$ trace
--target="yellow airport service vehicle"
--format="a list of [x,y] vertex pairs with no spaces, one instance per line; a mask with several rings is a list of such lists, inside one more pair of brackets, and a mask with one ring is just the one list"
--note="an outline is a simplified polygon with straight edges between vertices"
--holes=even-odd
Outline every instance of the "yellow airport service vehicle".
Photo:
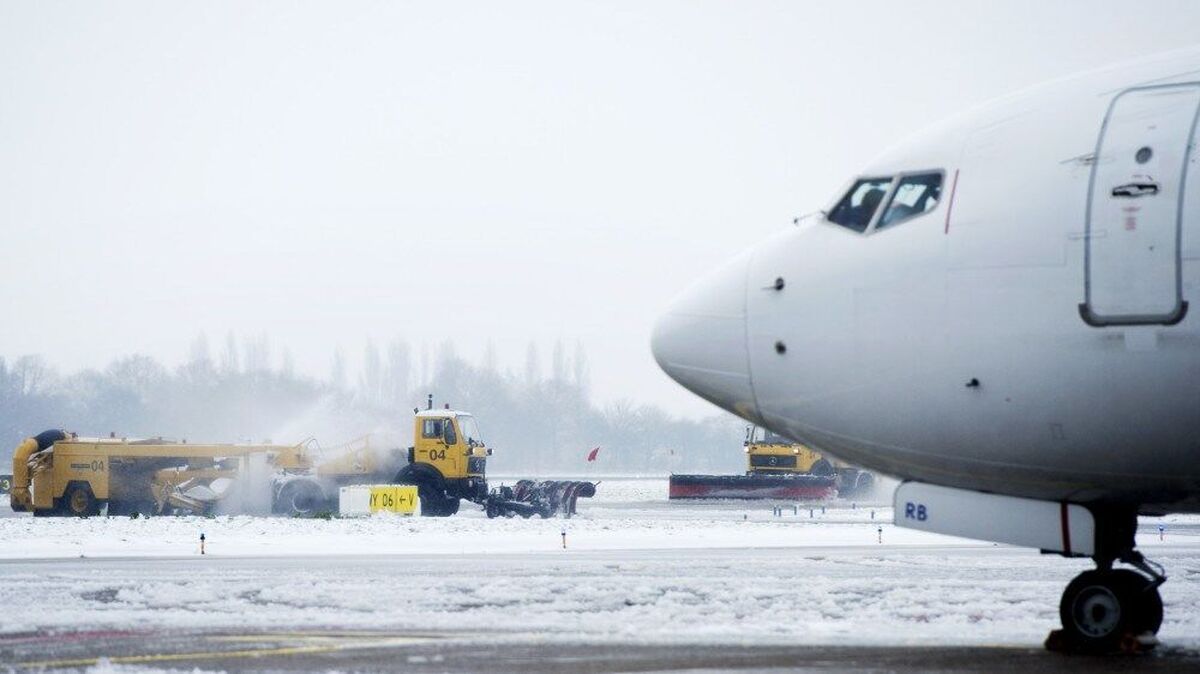
[[772,475],[809,474],[819,476],[834,476],[838,495],[844,498],[851,498],[870,491],[874,483],[874,475],[867,471],[832,457],[827,457],[803,444],[792,441],[761,427],[749,427],[744,445],[747,458],[747,475]]
[[874,479],[871,473],[837,460],[833,460],[806,446],[792,441],[762,428],[749,427],[743,444],[747,462],[745,475],[671,475],[669,485],[669,499],[692,499],[696,498],[822,500],[836,497],[853,498],[869,492]]
[[831,475],[835,472],[833,464],[821,454],[804,445],[792,442],[778,435],[760,428],[753,428],[747,430],[747,438],[744,445],[747,462],[747,475],[798,474]]
[[489,489],[486,477],[487,458],[493,453],[482,440],[477,423],[470,413],[448,408],[434,409],[433,395],[429,395],[425,411],[414,409],[414,445],[408,449],[408,464],[401,469],[391,482],[418,486],[422,514],[428,516],[448,516],[457,512],[463,499],[483,505],[489,517],[518,515],[528,517],[536,514],[546,518],[558,511],[568,515],[575,513],[577,498],[594,496],[595,484],[584,481],[519,481],[511,488]]
[[13,479],[9,496],[13,511],[30,511],[37,515],[96,515],[107,505],[109,514],[156,513],[179,511],[202,513],[224,497],[233,480],[257,463],[265,467],[299,465],[308,460],[302,446],[264,445],[196,444],[167,442],[160,439],[133,441],[115,438],[79,438],[59,430],[49,430],[23,441],[13,453]]
[[231,512],[307,515],[336,510],[340,486],[387,483],[417,487],[423,516],[446,516],[456,513],[463,499],[482,505],[489,516],[574,514],[577,498],[594,496],[595,486],[592,482],[523,480],[510,487],[489,490],[486,475],[487,458],[492,452],[481,441],[476,420],[468,413],[451,409],[433,410],[431,395],[428,410],[415,412],[413,446],[406,451],[373,447],[369,436],[324,452],[310,440],[298,445],[194,444],[161,440],[85,439],[55,429],[24,440],[14,451],[10,498],[13,510],[45,515],[146,514],[205,514],[219,508]]

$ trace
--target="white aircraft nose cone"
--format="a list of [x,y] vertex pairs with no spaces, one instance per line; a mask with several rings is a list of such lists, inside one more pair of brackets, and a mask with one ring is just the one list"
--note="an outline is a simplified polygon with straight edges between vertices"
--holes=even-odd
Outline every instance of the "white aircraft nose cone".
[[674,380],[692,392],[723,408],[755,422],[758,416],[752,392],[746,342],[746,280],[750,254],[746,253],[706,276],[676,299],[656,324],[652,339],[652,351],[660,367]]

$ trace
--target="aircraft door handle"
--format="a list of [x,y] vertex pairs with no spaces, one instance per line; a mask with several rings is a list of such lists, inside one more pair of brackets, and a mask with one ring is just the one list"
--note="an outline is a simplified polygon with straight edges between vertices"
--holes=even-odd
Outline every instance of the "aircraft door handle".
[[1130,198],[1136,198],[1144,196],[1152,196],[1158,194],[1160,188],[1157,182],[1145,181],[1143,182],[1133,182],[1113,187],[1111,191],[1111,197]]

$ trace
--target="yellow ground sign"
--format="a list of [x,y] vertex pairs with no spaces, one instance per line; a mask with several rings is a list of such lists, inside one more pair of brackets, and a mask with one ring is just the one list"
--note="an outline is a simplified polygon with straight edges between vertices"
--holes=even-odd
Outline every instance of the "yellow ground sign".
[[416,486],[370,486],[369,491],[369,511],[373,513],[383,511],[405,514],[412,514],[416,511],[418,490]]

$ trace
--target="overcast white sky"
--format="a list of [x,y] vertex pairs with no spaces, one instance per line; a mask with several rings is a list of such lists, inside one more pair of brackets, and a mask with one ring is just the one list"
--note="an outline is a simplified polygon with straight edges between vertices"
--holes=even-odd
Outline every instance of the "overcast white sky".
[[604,400],[625,396],[690,416],[714,410],[670,382],[654,364],[647,345],[653,320],[670,298],[706,269],[824,203],[866,161],[891,141],[947,114],[1044,79],[1196,42],[1200,3],[990,2],[753,3],[749,2],[155,2],[2,2],[0,13],[0,356],[40,353],[62,369],[103,365],[120,354],[143,353],[178,364],[201,329],[218,345],[227,332],[270,335],[276,352],[287,345],[301,371],[325,377],[338,345],[356,363],[367,339],[405,338],[418,347],[453,337],[463,355],[476,360],[491,339],[503,365],[519,369],[531,338],[547,357],[555,339],[586,345],[595,393]]

